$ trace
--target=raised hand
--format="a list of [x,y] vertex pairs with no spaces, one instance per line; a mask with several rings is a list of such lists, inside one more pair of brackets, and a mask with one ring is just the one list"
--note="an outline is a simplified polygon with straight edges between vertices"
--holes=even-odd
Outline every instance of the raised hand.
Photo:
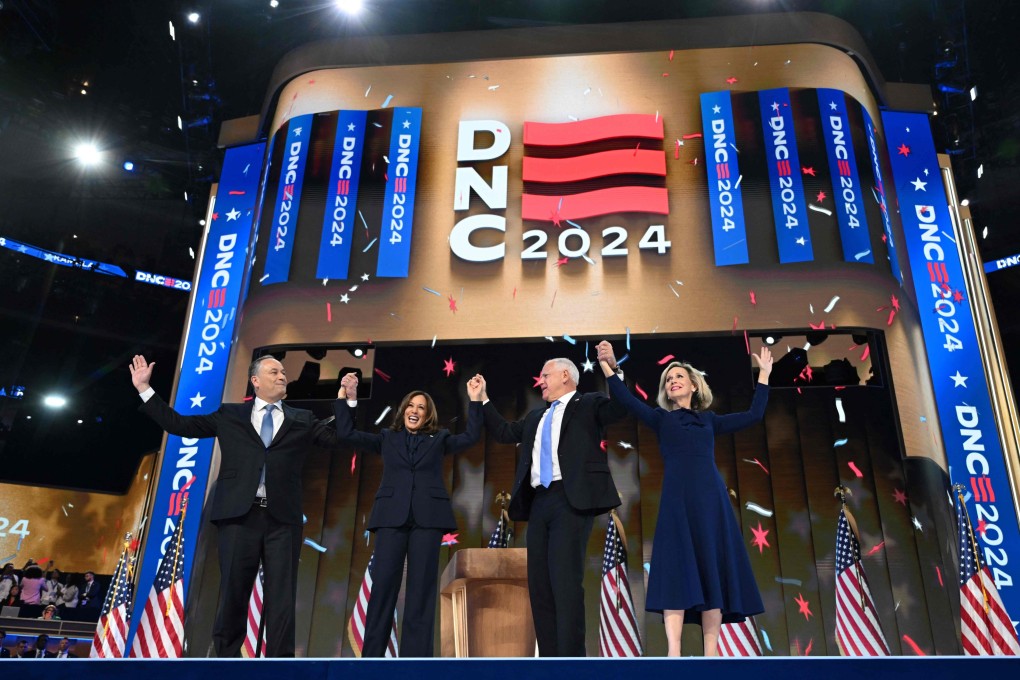
[[139,394],[143,393],[149,389],[151,377],[155,362],[148,363],[142,355],[135,355],[129,365],[132,382]]
[[345,399],[351,401],[357,400],[357,390],[359,381],[356,373],[352,372],[342,376],[340,383],[341,386],[338,392],[338,399]]
[[618,367],[617,361],[611,344],[607,341],[603,340],[596,345],[597,354],[597,358],[601,366],[606,377],[608,377],[615,373]]
[[752,355],[755,361],[760,368],[759,379],[759,383],[768,384],[769,379],[773,366],[773,357],[771,352],[767,346],[762,346],[760,353],[756,355]]
[[[478,395],[479,395],[477,400],[484,401],[489,400],[486,391],[486,382],[484,376],[480,374],[476,374],[471,380],[477,380],[478,388]],[[475,400],[473,396],[471,400]],[[470,395],[470,388],[469,393]]]
[[484,384],[484,379],[478,374],[477,374],[467,381],[467,391],[469,396],[472,401],[481,401]]

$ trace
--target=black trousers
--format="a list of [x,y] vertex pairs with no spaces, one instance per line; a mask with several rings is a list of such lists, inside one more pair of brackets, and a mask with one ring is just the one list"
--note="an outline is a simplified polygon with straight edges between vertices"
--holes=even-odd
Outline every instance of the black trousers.
[[217,522],[221,581],[213,638],[215,654],[221,658],[238,657],[245,637],[248,603],[261,560],[264,571],[263,618],[265,628],[267,657],[293,657],[295,653],[295,607],[298,563],[302,540],[302,526],[282,523],[273,518],[267,509],[255,505],[242,517]]
[[561,482],[556,481],[547,489],[540,487],[536,489],[529,516],[526,541],[529,593],[539,652],[541,657],[586,657],[585,638],[585,609],[583,585],[585,555],[594,520],[593,516],[579,513],[568,502]]
[[415,526],[413,519],[400,528],[377,528],[372,575],[373,586],[366,614],[365,633],[362,657],[383,657],[388,643],[406,557],[407,571],[404,613],[400,636],[399,657],[434,657],[434,629],[438,582],[438,562],[443,530]]

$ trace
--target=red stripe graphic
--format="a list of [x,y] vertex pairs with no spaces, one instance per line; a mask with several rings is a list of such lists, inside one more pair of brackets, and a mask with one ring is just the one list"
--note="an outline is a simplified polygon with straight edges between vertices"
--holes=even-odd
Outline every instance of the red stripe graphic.
[[524,193],[522,197],[522,218],[527,219],[548,221],[554,218],[563,219],[581,219],[594,216],[622,212],[645,212],[665,215],[669,214],[668,196],[666,188],[642,187],[615,187],[564,196],[545,196]]
[[726,179],[730,178],[730,172],[729,168],[728,163],[720,163],[716,165],[717,179]]
[[850,169],[848,161],[844,160],[838,160],[839,175],[844,176],[850,176]]
[[939,270],[942,278],[939,280],[945,283],[949,283],[949,277],[947,272],[945,262],[937,263],[937,267]]
[[558,159],[523,157],[523,180],[538,182],[565,182],[582,180],[605,176],[623,174],[640,174],[666,176],[665,155],[663,151],[622,149]]
[[987,501],[987,498],[985,498],[982,490],[979,490],[978,482],[978,478],[971,477],[972,490],[976,500],[983,502]]
[[777,161],[777,168],[779,176],[791,176],[791,171],[790,164],[788,160]]
[[338,180],[337,185],[337,194],[342,195],[348,195],[350,188],[350,180]]
[[401,177],[395,179],[394,191],[398,193],[405,193],[407,189],[407,178]]
[[525,146],[566,146],[622,137],[634,137],[660,139],[664,138],[662,117],[649,114],[620,114],[581,121],[564,123],[543,123],[525,122],[523,140]]
[[980,477],[979,483],[982,489],[986,491],[986,498],[988,502],[995,502],[995,495],[991,485],[991,481],[989,477]]

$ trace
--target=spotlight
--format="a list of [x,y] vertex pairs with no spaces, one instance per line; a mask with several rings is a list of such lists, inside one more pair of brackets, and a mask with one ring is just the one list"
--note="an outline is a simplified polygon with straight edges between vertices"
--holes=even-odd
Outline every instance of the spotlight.
[[97,164],[101,159],[101,153],[93,143],[80,143],[74,147],[74,155],[84,166],[91,166]]
[[970,203],[969,199],[965,198],[959,204],[963,207],[968,207]]
[[191,12],[187,14],[187,19],[190,23],[195,24],[199,23],[200,17],[199,13],[195,12]]
[[270,0],[269,6],[274,9],[278,7],[279,5],[279,1],[277,0]]
[[134,163],[131,161],[125,161],[123,164],[123,169],[128,172],[130,172],[134,171],[135,167]]
[[359,358],[363,356],[364,352],[361,348],[357,348],[353,350],[353,352],[354,356]]
[[78,425],[83,424],[83,420],[82,419],[78,419],[77,422]]
[[61,408],[66,405],[67,401],[65,397],[58,395],[47,395],[43,401],[44,405],[50,408]]
[[356,15],[360,12],[363,6],[362,0],[336,0],[336,5],[338,9],[349,15]]
[[769,346],[775,345],[781,338],[781,336],[766,335],[763,339],[764,343]]

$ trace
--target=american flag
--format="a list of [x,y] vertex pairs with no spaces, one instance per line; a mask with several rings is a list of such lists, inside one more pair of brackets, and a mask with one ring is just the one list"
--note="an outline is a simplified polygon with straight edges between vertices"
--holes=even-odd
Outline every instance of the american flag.
[[[371,570],[374,557],[374,552],[366,568],[362,585],[359,592],[355,607],[348,625],[348,638],[356,656],[360,658],[362,653],[368,604],[371,596],[372,586]],[[394,658],[399,656],[399,650],[397,636],[397,613],[395,608],[393,618],[393,623],[386,651],[385,657]]]
[[513,539],[513,530],[506,510],[503,509],[498,523],[490,537],[487,548],[507,548]]
[[862,567],[859,541],[851,529],[845,506],[840,510],[836,538],[835,582],[836,616],[836,640],[842,656],[888,656],[890,652],[877,616],[873,599]]
[[130,655],[134,658],[180,658],[183,653],[184,590],[182,568],[184,552],[183,529],[186,512],[182,510],[178,517],[178,523],[170,538],[166,552],[161,561],[135,634]]
[[615,511],[610,512],[604,551],[601,585],[599,639],[600,657],[641,657],[643,651],[627,574],[627,551],[623,540]]
[[981,563],[976,541],[962,494],[962,486],[954,487],[957,493],[956,508],[958,523],[961,600],[961,640],[965,655],[1019,655],[1020,649],[1016,631],[1002,602],[988,568]]
[[116,568],[96,629],[90,653],[90,658],[120,658],[124,656],[132,599],[132,565],[129,553],[130,534],[125,542],[124,550]]
[[763,655],[762,647],[759,638],[755,621],[751,616],[740,622],[721,625],[718,647],[719,657],[751,657]]
[[241,652],[243,658],[265,658],[266,642],[266,634],[264,626],[261,631],[261,647],[258,642],[263,610],[264,571],[262,563],[260,561],[258,573],[253,585],[248,607],[246,633]]

